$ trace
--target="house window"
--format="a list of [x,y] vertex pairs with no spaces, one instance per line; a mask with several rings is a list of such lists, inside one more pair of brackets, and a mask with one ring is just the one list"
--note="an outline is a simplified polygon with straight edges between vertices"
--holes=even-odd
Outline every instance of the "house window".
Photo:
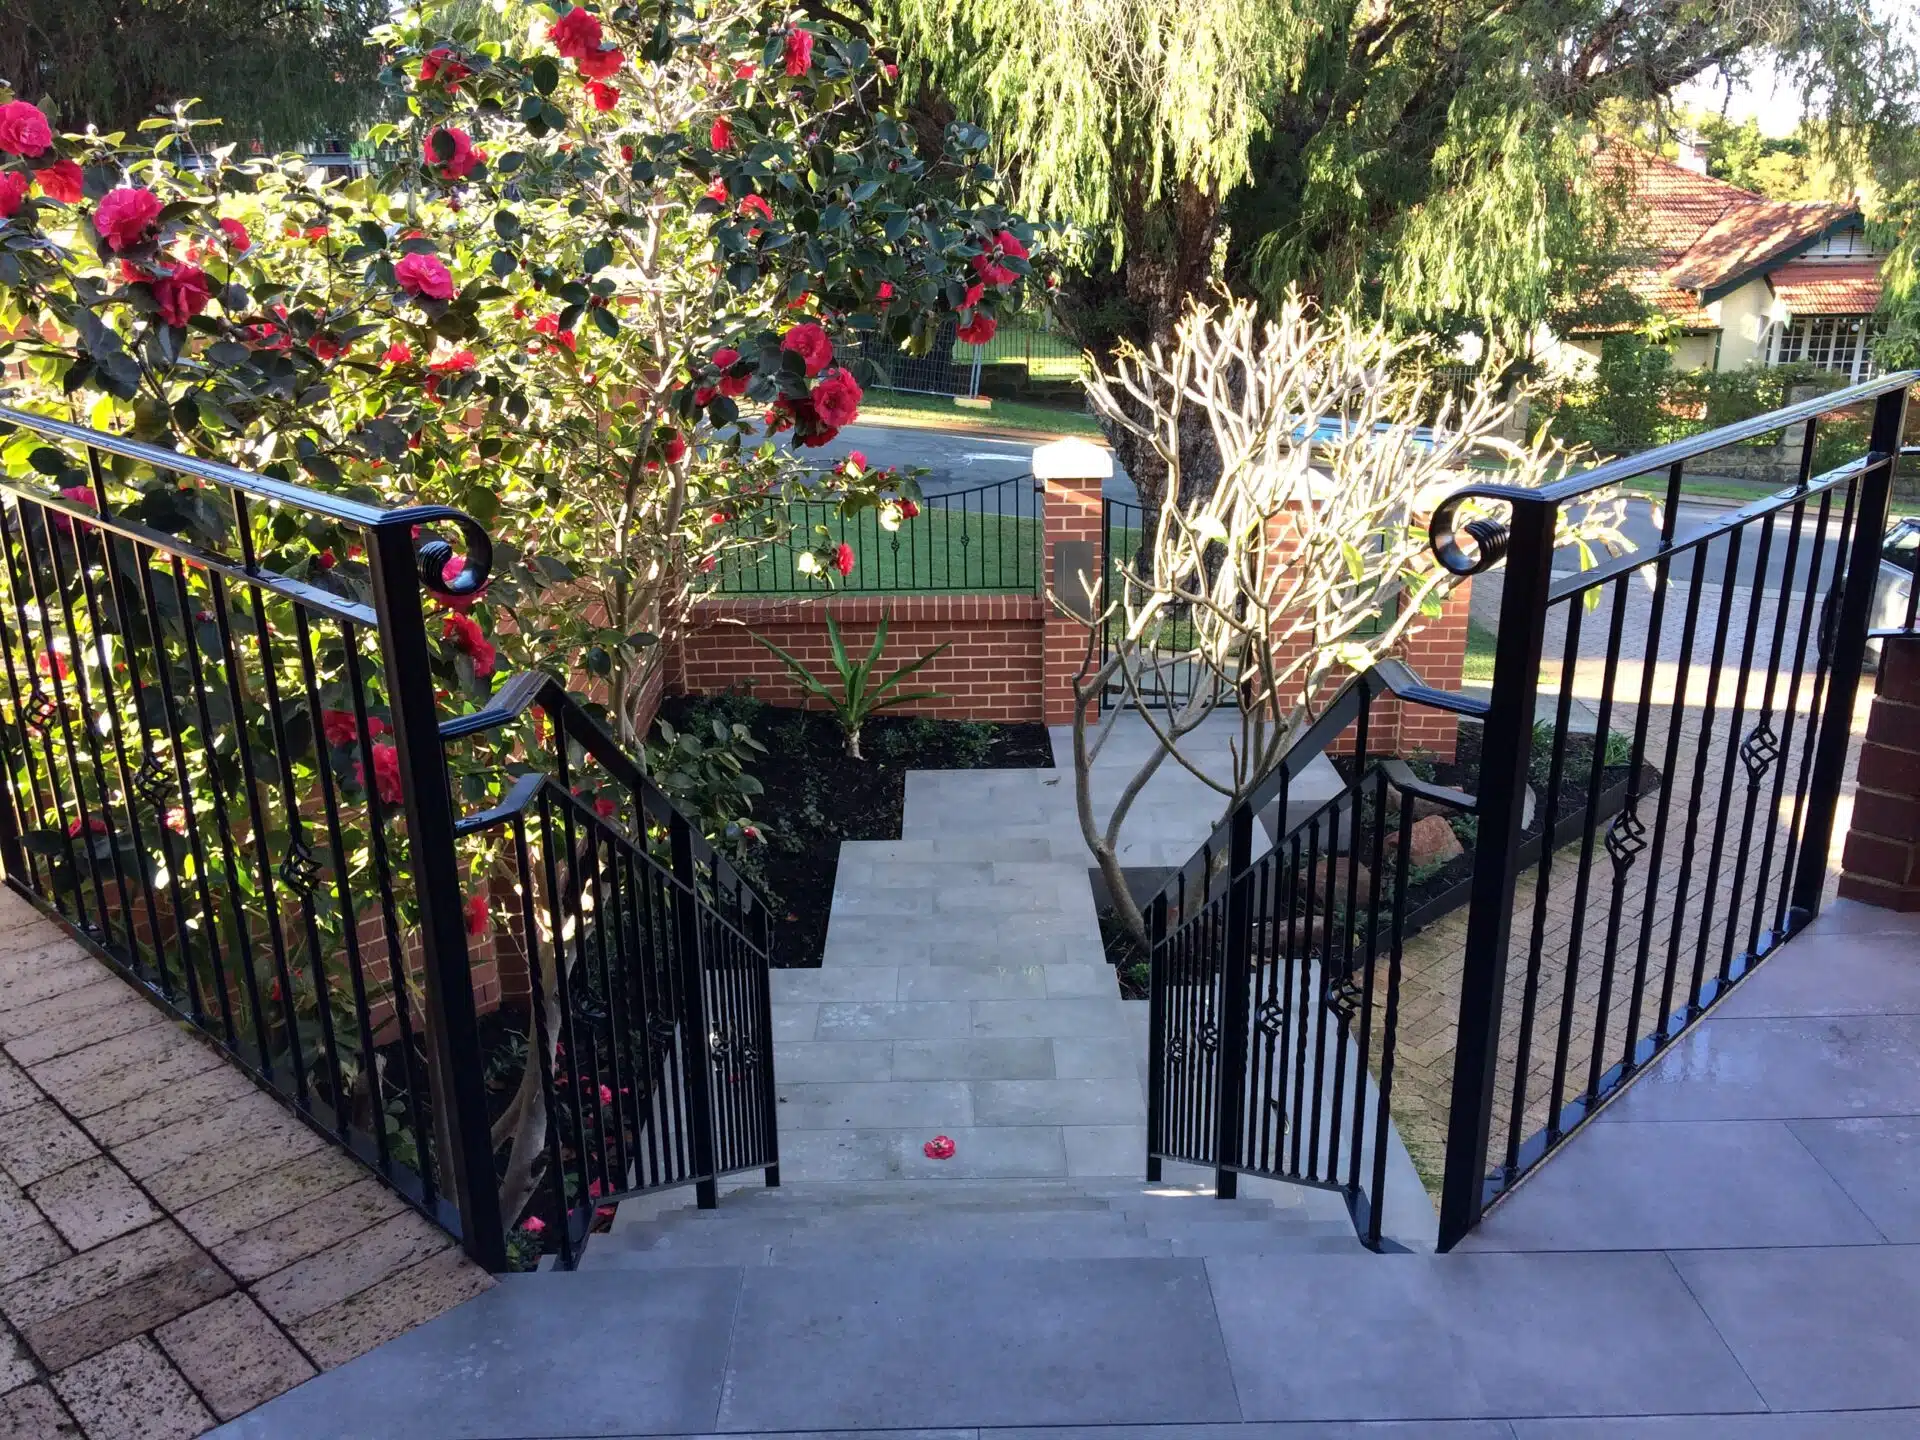
[[1829,259],[1845,259],[1857,257],[1870,257],[1876,254],[1861,228],[1854,227],[1821,237],[1799,258],[1812,260]]
[[1840,373],[1856,383],[1873,375],[1871,340],[1876,333],[1870,317],[1857,315],[1796,316],[1774,331],[1773,365],[1805,364],[1813,368]]

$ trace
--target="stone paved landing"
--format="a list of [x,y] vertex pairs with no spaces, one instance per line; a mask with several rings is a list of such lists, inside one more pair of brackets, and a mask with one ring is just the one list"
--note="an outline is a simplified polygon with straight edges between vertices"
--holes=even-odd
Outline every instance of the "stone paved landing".
[[477,1295],[492,1283],[437,1229],[250,1082],[220,1054],[167,1016],[22,900],[0,887],[0,1433],[0,1440],[182,1440],[212,1427]]

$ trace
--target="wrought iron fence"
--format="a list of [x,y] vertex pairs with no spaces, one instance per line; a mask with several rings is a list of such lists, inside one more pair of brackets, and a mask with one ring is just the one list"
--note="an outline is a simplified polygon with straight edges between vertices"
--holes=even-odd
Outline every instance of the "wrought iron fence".
[[[1358,676],[1154,904],[1148,1173],[1166,1156],[1216,1165],[1224,1194],[1240,1171],[1334,1186],[1346,1193],[1364,1240],[1378,1245],[1399,1008],[1407,993],[1452,1015],[1450,1077],[1404,1117],[1434,1132],[1406,1141],[1440,1178],[1440,1247],[1451,1249],[1498,1199],[1819,910],[1856,692],[1883,573],[1890,486],[1913,373],[1882,379],[1532,489],[1470,484],[1438,506],[1431,527],[1438,562],[1499,591],[1497,653],[1489,700],[1430,691],[1392,662]],[[1686,463],[1718,448],[1802,424],[1799,482],[1682,535],[1677,522]],[[1368,747],[1375,698],[1386,694],[1480,722],[1480,765],[1457,791],[1426,785]],[[1668,481],[1662,528],[1653,544],[1586,570],[1555,568],[1561,510],[1651,471]],[[1456,816],[1475,844],[1463,927],[1407,934],[1412,826]],[[1866,453],[1815,476],[1817,433],[1833,411],[1871,409]],[[1342,792],[1303,819],[1285,819],[1289,781],[1341,744]],[[1264,814],[1277,838],[1263,854],[1253,844]],[[1816,638],[1823,609],[1831,618],[1831,644]]]
[[[724,551],[709,579],[710,589],[723,594],[974,592],[1035,593],[1040,583],[1044,489],[1028,474],[982,485],[928,495],[894,528],[888,528],[878,511],[868,507],[849,517],[841,513],[836,498],[796,501],[769,522],[746,519],[735,523],[736,546]],[[770,539],[757,532],[762,523],[774,532]]]
[[[1155,708],[1177,710],[1191,702],[1198,687],[1214,683],[1214,673],[1194,658],[1192,625],[1187,606],[1176,601],[1164,609],[1150,631],[1129,640],[1124,619],[1117,606],[1111,608],[1101,630],[1101,660],[1103,667],[1118,651],[1127,651],[1127,665],[1138,679],[1140,701]],[[1110,603],[1126,595],[1131,578],[1148,573],[1152,541],[1147,514],[1141,505],[1108,497],[1102,503],[1102,541],[1103,595]],[[1103,697],[1103,706],[1130,703],[1129,687],[1116,672]]]
[[[528,1214],[573,1221],[550,1229],[569,1264],[596,1207],[641,1187],[696,1180],[708,1202],[716,1169],[775,1164],[770,1105],[716,1118],[701,1081],[741,1073],[741,1038],[770,1086],[764,915],[755,898],[553,681],[518,677],[487,710],[448,722],[445,735],[473,735],[537,703],[550,741],[513,752],[521,780],[494,823],[511,827],[515,864],[495,865],[460,842],[486,828],[457,822],[423,596],[466,606],[486,582],[492,546],[474,520],[445,506],[379,508],[36,416],[0,408],[0,765],[0,857],[8,883],[60,920],[171,1013],[195,1026],[330,1141],[360,1158],[494,1270],[508,1263],[499,1184],[527,1154],[495,1155],[504,1075],[538,1091],[548,1150]],[[612,1003],[673,1034],[637,1086]],[[476,1001],[476,956],[529,974],[528,995]],[[574,797],[588,762],[624,796],[625,823]],[[560,1032],[572,1037],[565,1066],[524,1063]],[[683,991],[648,992],[678,962],[701,981]],[[644,1147],[692,1146],[688,1163],[641,1163]],[[682,849],[663,888],[648,837]],[[501,782],[476,764],[462,773],[462,794],[484,793]],[[454,547],[434,532],[458,533],[465,560],[450,580]],[[672,946],[659,939],[659,916],[680,917]],[[685,1096],[670,1121],[657,1108],[667,1093]]]

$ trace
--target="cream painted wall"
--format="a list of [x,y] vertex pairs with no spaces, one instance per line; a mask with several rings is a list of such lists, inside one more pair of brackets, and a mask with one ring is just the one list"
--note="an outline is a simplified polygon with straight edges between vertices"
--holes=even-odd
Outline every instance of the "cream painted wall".
[[1708,307],[1708,313],[1718,320],[1721,326],[1720,349],[1716,368],[1721,371],[1738,370],[1766,359],[1767,337],[1772,324],[1786,321],[1788,313],[1784,303],[1779,301],[1763,278],[1755,278]]

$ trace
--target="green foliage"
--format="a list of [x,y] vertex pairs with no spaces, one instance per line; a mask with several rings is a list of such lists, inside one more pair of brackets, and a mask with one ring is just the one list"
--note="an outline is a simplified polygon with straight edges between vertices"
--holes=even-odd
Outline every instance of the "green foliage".
[[693,728],[678,730],[662,717],[655,722],[657,742],[647,747],[646,762],[649,774],[667,795],[699,825],[705,837],[736,851],[762,837],[749,821],[754,799],[764,793],[762,785],[746,768],[768,751],[752,734],[747,722],[726,720],[716,715],[709,720],[704,734]]
[[68,130],[130,131],[158,110],[195,97],[223,120],[229,137],[274,146],[308,144],[356,131],[380,107],[379,56],[366,45],[371,32],[390,17],[388,0],[331,0],[326,4],[267,7],[246,0],[8,0],[0,30],[0,72],[23,98],[48,101],[48,108]]
[[867,719],[881,711],[917,701],[944,698],[939,691],[899,691],[895,688],[950,647],[951,642],[944,642],[881,678],[876,674],[887,640],[890,618],[883,616],[876,627],[873,643],[864,660],[851,660],[835,618],[829,612],[826,622],[837,686],[829,684],[814,675],[803,663],[759,634],[753,637],[785,665],[805,693],[826,702],[845,738],[848,755],[861,759],[860,732]]

